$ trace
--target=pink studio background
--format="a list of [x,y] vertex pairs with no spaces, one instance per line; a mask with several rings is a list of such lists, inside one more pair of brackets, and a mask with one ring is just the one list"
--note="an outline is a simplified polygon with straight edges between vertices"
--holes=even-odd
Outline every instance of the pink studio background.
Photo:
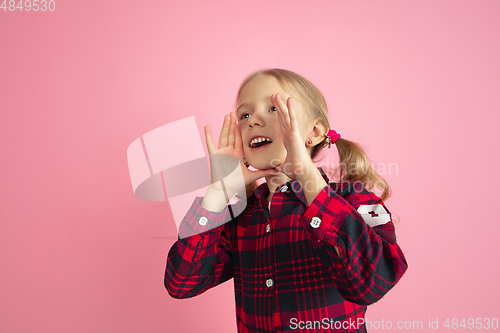
[[368,308],[367,321],[423,321],[427,331],[429,318],[443,324],[446,318],[499,318],[498,212],[498,112],[500,84],[500,2],[495,0],[343,1],[250,0],[234,1],[56,1],[55,12],[0,12],[0,122],[2,167],[0,201],[0,332],[7,332],[121,332],[236,332],[232,281],[195,298],[183,300],[171,299],[163,285],[166,256],[177,234],[168,203],[140,201],[133,196],[125,153],[130,142],[154,128],[195,115],[201,137],[206,123],[218,134],[223,115],[230,111],[239,84],[246,74],[260,67],[280,67],[297,71],[317,84],[328,101],[333,126],[345,137],[362,143],[376,163],[397,163],[398,169],[385,176],[395,192],[386,205],[402,219],[397,228],[398,239],[410,265],[405,277],[384,299]]

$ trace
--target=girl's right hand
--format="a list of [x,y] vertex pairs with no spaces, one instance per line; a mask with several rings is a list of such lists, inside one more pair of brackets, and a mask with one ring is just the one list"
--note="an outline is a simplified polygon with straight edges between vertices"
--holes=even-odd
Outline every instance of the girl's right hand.
[[[212,188],[218,190],[223,190],[219,181],[222,175],[224,182],[224,186],[228,197],[230,198],[236,193],[244,189],[244,187],[263,177],[270,175],[278,174],[280,172],[275,169],[258,170],[254,171],[248,169],[243,162],[243,148],[241,134],[236,122],[236,114],[233,112],[225,116],[219,139],[219,146],[217,150],[214,144],[209,126],[205,126],[205,130],[206,144],[210,155],[211,183]],[[241,173],[236,170],[228,175],[227,168],[227,163],[231,157],[235,157],[238,161],[241,169]],[[243,183],[240,176],[243,175]]]

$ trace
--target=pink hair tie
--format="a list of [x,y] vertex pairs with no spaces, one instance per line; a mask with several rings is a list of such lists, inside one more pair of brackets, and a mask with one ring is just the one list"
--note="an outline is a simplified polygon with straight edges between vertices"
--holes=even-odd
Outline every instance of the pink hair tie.
[[326,145],[330,148],[332,144],[336,144],[334,143],[342,136],[334,130],[330,130],[327,134],[323,135],[326,137],[325,144]]

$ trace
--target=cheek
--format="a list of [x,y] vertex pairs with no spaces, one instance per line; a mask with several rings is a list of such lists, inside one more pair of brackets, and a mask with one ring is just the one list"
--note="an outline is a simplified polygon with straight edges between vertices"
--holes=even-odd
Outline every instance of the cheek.
[[239,124],[238,123],[238,127],[240,134],[240,136],[243,148],[245,151],[248,147],[249,149],[247,140],[245,131],[243,127]]
[[273,127],[273,132],[274,132],[276,136],[282,136],[282,132],[281,125],[279,121],[279,119],[276,119],[273,124],[272,129]]

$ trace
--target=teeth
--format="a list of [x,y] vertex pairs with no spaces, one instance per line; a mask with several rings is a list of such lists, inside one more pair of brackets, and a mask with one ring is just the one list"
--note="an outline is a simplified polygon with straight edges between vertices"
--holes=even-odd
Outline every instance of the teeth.
[[268,138],[258,137],[260,138],[257,138],[253,139],[250,143],[250,145],[252,145],[256,143],[259,143],[265,141],[273,142]]
[[270,141],[270,139],[266,138],[256,138],[252,140],[251,143],[251,144],[255,143],[259,143],[263,141]]

